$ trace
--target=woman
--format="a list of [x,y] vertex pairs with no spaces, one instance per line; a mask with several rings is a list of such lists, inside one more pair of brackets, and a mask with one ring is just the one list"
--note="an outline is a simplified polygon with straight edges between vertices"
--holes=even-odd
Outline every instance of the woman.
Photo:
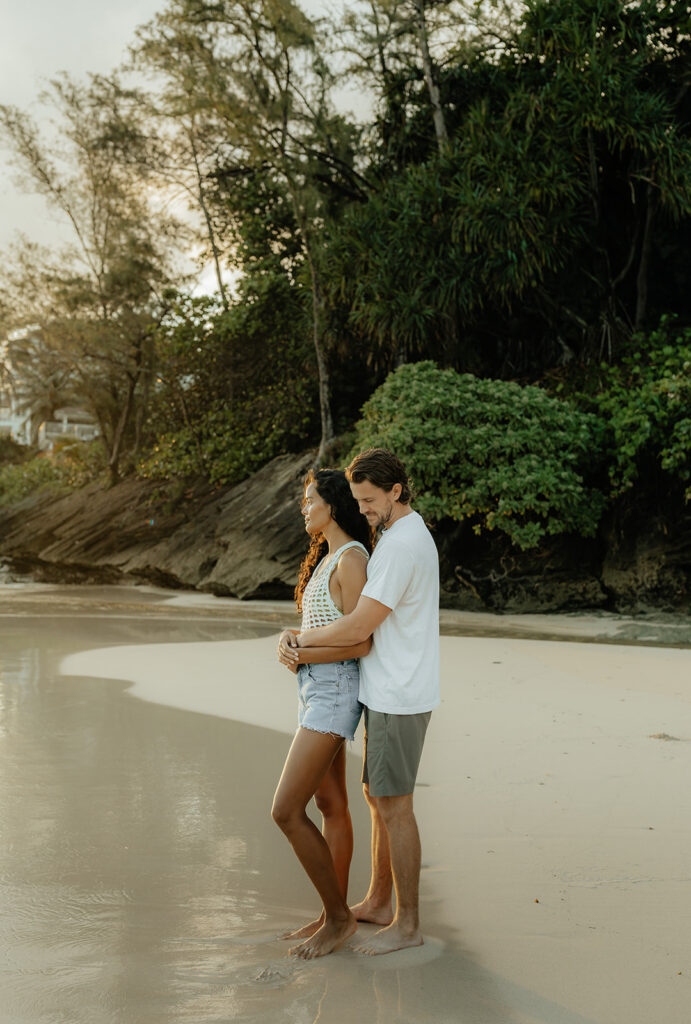
[[[279,641],[279,659],[298,674],[298,727],[276,790],[271,814],[290,842],[322,900],[323,910],[320,919],[284,937],[304,940],[289,951],[307,960],[330,953],[355,931],[357,924],[346,902],[353,839],[345,779],[345,739],[353,739],[362,709],[358,699],[359,672],[357,659],[369,652],[371,640],[349,648],[322,648],[298,649],[299,666],[282,657],[281,643],[289,643],[297,631],[284,631]],[[343,471],[321,470],[306,477],[302,513],[312,542],[301,566],[295,596],[304,629],[325,624],[354,609],[366,580],[366,567],[371,547],[371,531],[352,496]],[[313,795],[323,818],[323,835],[307,816],[306,807]]]

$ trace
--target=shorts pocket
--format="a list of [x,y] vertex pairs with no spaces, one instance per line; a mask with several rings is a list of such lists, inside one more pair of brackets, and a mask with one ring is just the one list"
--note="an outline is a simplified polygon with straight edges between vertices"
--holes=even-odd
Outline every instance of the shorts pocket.
[[317,664],[309,666],[309,673],[312,681],[317,687],[338,685],[340,679],[338,671],[339,667],[338,663],[330,663],[328,664]]

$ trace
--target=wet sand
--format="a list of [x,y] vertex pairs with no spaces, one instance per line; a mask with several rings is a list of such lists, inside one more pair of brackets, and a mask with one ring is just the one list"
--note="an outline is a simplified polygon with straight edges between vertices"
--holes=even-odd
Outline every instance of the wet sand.
[[[276,934],[308,917],[316,902],[287,844],[268,817],[268,806],[295,721],[294,678],[273,660],[275,625],[206,614],[196,600],[115,595],[107,588],[75,614],[76,590],[51,596],[45,588],[11,614],[0,614],[0,771],[0,821],[5,839],[0,860],[3,907],[0,936],[5,962],[0,985],[3,1024],[26,1022],[307,1022],[383,1024],[687,1024],[691,1002],[691,921],[687,912],[690,839],[691,650],[476,637],[443,637],[443,705],[433,717],[415,801],[423,838],[422,909],[426,946],[370,960],[345,949],[319,962],[294,963]],[[359,895],[367,880],[369,828],[358,788],[359,749],[356,741],[347,766],[357,841],[351,893]]]

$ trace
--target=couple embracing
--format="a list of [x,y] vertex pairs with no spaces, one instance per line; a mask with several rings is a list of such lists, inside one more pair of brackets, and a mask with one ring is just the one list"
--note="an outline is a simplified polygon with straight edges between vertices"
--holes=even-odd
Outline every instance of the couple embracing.
[[[353,943],[355,950],[374,955],[422,944],[418,910],[420,840],[413,809],[413,790],[430,713],[439,703],[438,557],[435,545],[421,517],[410,508],[411,491],[401,460],[385,449],[370,449],[357,456],[345,471],[321,470],[306,479],[302,510],[311,544],[300,571],[295,597],[303,615],[301,631],[284,630],[278,645],[279,660],[298,675],[299,725],[277,787],[272,812],[321,898],[323,909],[319,919],[285,937],[296,940],[290,952],[307,960],[330,953],[356,932],[358,920],[381,925],[376,933]],[[370,886],[363,901],[350,909],[346,900],[353,839],[345,779],[345,739],[352,739],[362,713],[366,722],[362,782],[372,822]],[[321,834],[307,815],[306,808],[313,795],[324,820]],[[393,913],[392,885],[397,898]]]

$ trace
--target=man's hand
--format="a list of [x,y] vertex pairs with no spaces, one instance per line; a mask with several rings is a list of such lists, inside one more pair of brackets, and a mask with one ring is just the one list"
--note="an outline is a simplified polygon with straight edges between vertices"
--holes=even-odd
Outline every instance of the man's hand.
[[293,671],[297,673],[298,662],[299,656],[297,652],[297,630],[286,629],[281,634],[278,641],[277,654],[278,660]]

